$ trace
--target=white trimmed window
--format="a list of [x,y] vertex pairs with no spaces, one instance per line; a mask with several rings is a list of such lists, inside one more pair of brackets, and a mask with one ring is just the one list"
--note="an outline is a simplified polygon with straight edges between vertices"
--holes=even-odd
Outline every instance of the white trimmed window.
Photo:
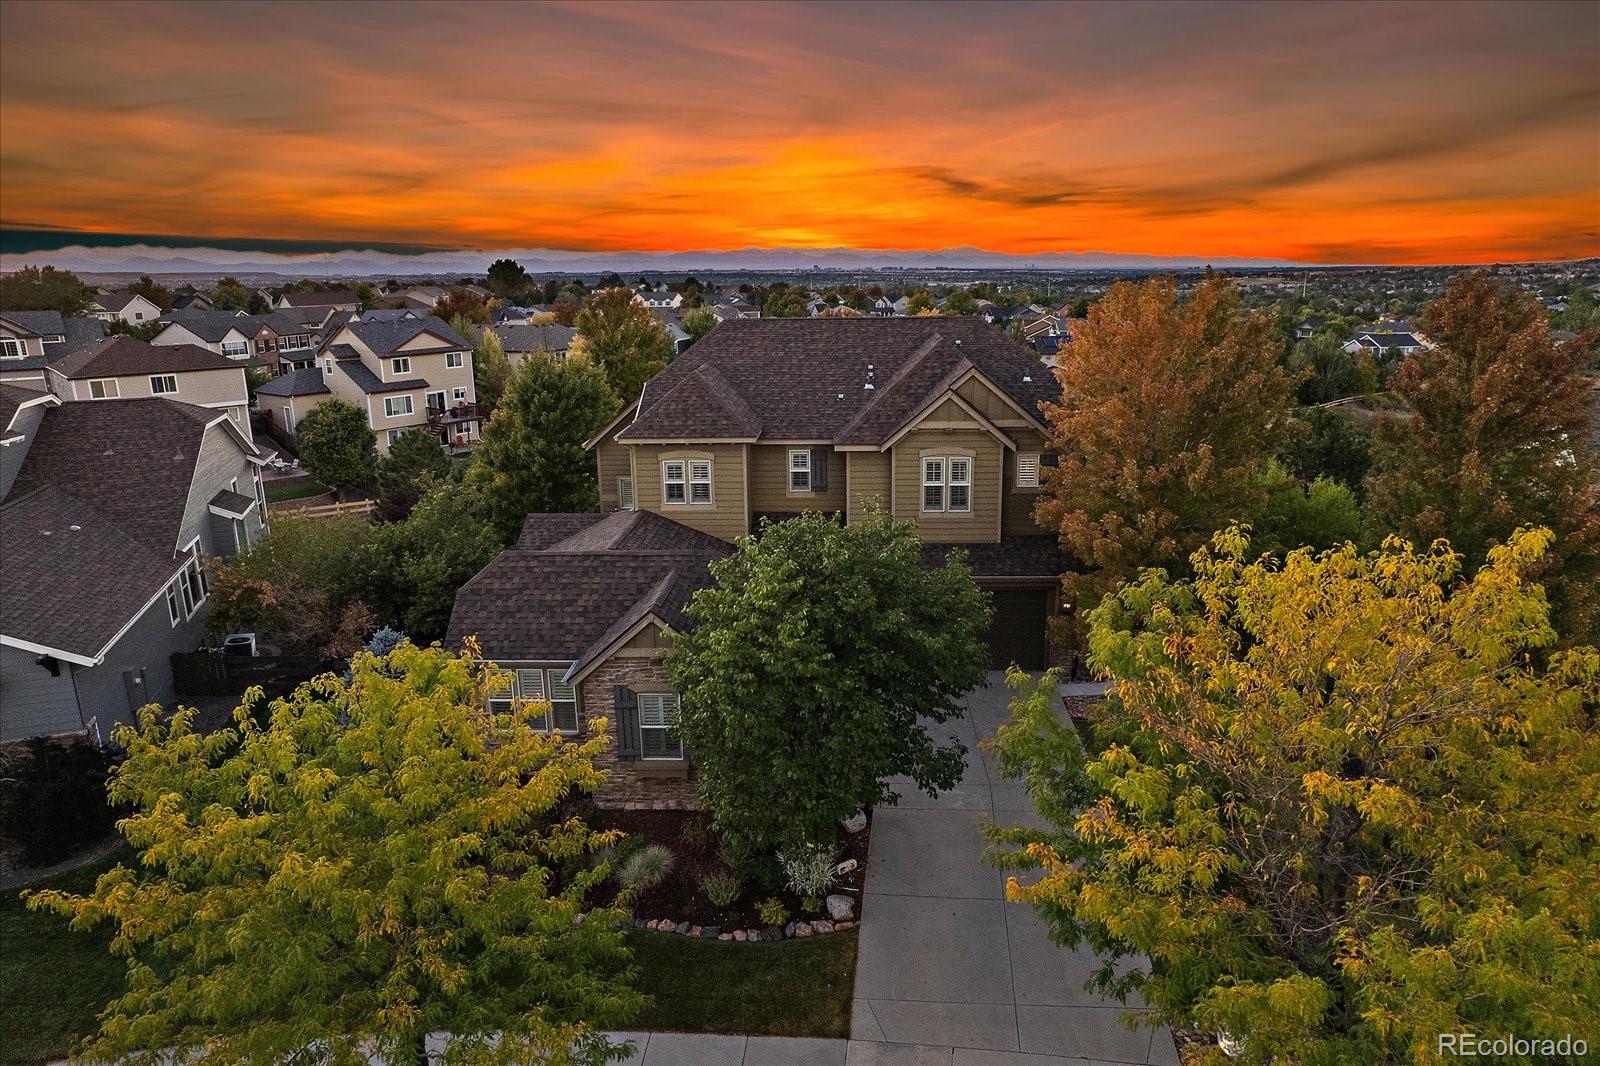
[[385,415],[391,418],[408,416],[414,413],[413,397],[408,395],[386,397],[384,401]]
[[792,492],[809,492],[811,488],[811,476],[810,451],[806,449],[792,449],[788,453],[789,487]]
[[503,714],[511,711],[515,697],[514,684],[514,675],[500,671],[490,680],[486,698],[487,710],[492,714]]
[[662,463],[663,489],[663,501],[668,504],[681,504],[686,502],[686,464],[680,460],[671,460]]
[[618,478],[618,490],[619,506],[621,510],[631,511],[635,509],[635,502],[633,480],[631,476]]
[[578,732],[577,697],[576,687],[559,680],[566,671],[552,668],[549,672],[548,687],[548,698],[551,704],[551,716],[553,729],[557,732],[570,734]]
[[120,394],[119,382],[115,379],[94,379],[89,382],[90,396],[94,399],[118,398]]
[[457,386],[452,389],[452,402],[455,404],[462,404],[466,402],[467,398],[467,388],[463,386]]
[[712,463],[708,460],[691,460],[689,464],[689,501],[694,504],[708,504],[712,502]]
[[389,429],[386,434],[386,438],[387,442],[390,447],[394,446],[404,431],[397,429]]
[[[540,669],[518,669],[515,673],[517,698],[523,702],[545,701],[544,671]],[[547,718],[543,727],[548,731],[549,725]]]
[[448,352],[445,358],[445,364],[447,368],[460,368],[464,366],[464,352]]
[[158,375],[150,377],[150,388],[153,395],[160,395],[177,393],[178,388],[175,375]]
[[1017,453],[1017,488],[1037,488],[1040,483],[1040,453]]
[[425,395],[425,403],[426,407],[432,410],[441,411],[445,410],[446,404],[446,394],[444,390],[429,391]]
[[166,587],[165,596],[171,625],[175,627],[183,618],[183,612],[181,604],[178,580],[172,582]]
[[922,511],[927,512],[945,511],[945,460],[941,458],[924,458],[922,461],[923,473]]
[[966,512],[971,510],[971,487],[972,459],[968,457],[951,457],[948,462],[949,479],[948,494],[948,510],[955,512]]
[[9,359],[17,359],[24,358],[27,354],[24,342],[16,338],[0,338],[0,358]]
[[227,357],[237,359],[247,358],[250,354],[250,344],[248,340],[226,341],[221,342],[221,354]]
[[197,557],[191,557],[185,564],[180,578],[182,586],[186,617],[192,617],[207,598],[208,592],[201,563]]
[[397,375],[409,373],[411,368],[409,357],[400,357],[391,359],[391,372]]
[[680,712],[679,695],[672,693],[639,693],[638,698],[638,716],[642,758],[647,759],[680,759],[684,758],[682,741],[677,732]]

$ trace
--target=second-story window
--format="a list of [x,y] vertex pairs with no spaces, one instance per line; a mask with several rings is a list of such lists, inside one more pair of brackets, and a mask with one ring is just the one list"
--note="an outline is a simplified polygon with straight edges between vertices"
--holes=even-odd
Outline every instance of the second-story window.
[[221,346],[221,354],[227,357],[237,359],[247,358],[250,354],[250,343],[244,339],[237,341],[222,341]]
[[411,415],[414,411],[413,398],[409,394],[396,397],[386,397],[384,403],[386,416],[391,418]]
[[681,504],[686,502],[686,464],[682,461],[669,461],[663,463],[663,501],[668,504]]
[[446,368],[460,368],[464,366],[464,353],[460,352],[451,352],[446,354]]
[[391,360],[391,368],[393,373],[398,375],[409,373],[411,368],[409,357],[400,357]]
[[689,462],[689,494],[690,502],[696,504],[709,504],[712,499],[712,466],[710,460],[697,460]]
[[153,395],[175,394],[178,390],[175,375],[159,375],[150,377],[150,390]]
[[632,476],[617,478],[619,505],[620,510],[631,511],[635,509],[633,479]]
[[951,457],[948,464],[949,475],[948,496],[949,510],[959,512],[969,511],[971,506],[971,480],[972,460],[968,457]]
[[94,379],[89,382],[90,397],[94,399],[118,398],[120,394],[119,383],[114,379]]
[[923,488],[922,511],[945,511],[945,461],[941,458],[924,458],[923,463]]
[[811,476],[810,451],[803,449],[797,449],[788,451],[789,487],[791,491],[800,492],[808,492],[811,488]]
[[1037,488],[1039,485],[1040,453],[1017,453],[1017,488]]
[[26,350],[23,340],[8,337],[0,339],[0,358],[9,359],[19,359],[26,356]]

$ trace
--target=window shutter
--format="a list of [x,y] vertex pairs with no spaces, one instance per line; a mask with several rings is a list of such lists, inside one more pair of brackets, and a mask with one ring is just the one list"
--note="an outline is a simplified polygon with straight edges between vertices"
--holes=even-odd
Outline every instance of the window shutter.
[[813,447],[810,454],[811,476],[811,487],[813,492],[822,492],[827,490],[828,449],[824,447]]
[[617,748],[619,759],[626,761],[638,760],[641,756],[642,743],[638,726],[638,699],[635,691],[623,686],[615,686],[614,691],[614,707],[616,714]]

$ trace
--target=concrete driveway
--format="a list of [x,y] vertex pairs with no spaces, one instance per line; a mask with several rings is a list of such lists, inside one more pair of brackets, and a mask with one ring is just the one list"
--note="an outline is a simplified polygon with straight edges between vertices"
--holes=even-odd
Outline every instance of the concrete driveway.
[[1119,1020],[1131,1008],[1085,991],[1083,985],[1098,963],[1087,950],[1071,951],[1053,944],[1032,907],[1004,901],[1005,874],[981,862],[983,819],[1009,824],[1037,824],[1039,817],[1021,784],[1001,778],[977,743],[1008,718],[1009,690],[998,672],[964,700],[965,717],[934,729],[961,738],[969,748],[965,778],[953,789],[931,800],[904,781],[900,806],[874,812],[853,1007],[849,1066],[904,1064],[952,1066],[1080,1066],[1085,1062],[1177,1065],[1178,1058],[1170,1031],[1144,1027],[1130,1031]]

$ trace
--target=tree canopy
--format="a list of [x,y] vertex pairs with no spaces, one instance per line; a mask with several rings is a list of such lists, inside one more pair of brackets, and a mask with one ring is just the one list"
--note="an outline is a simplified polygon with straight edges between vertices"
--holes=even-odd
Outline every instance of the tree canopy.
[[384,518],[392,520],[405,518],[421,497],[432,485],[448,479],[452,466],[450,458],[441,446],[437,435],[423,428],[415,428],[404,431],[390,447],[388,453],[377,461],[376,480],[380,496],[378,506]]
[[484,488],[496,526],[507,541],[514,538],[527,513],[592,510],[598,503],[594,455],[583,446],[617,411],[618,401],[599,366],[581,354],[565,359],[537,356],[524,359],[511,376],[504,397],[486,425],[467,472],[468,480]]
[[533,286],[533,280],[525,268],[516,260],[508,258],[500,258],[491,263],[487,272],[486,287],[497,296],[506,299],[518,298],[529,292]]
[[1064,399],[1044,408],[1059,466],[1047,468],[1035,514],[1089,570],[1064,578],[1066,593],[1083,609],[1144,566],[1182,566],[1188,555],[1231,521],[1246,520],[1263,502],[1255,476],[1285,437],[1293,378],[1280,366],[1270,318],[1261,312],[1240,313],[1236,290],[1227,279],[1210,273],[1181,304],[1173,277],[1158,277],[1139,284],[1118,282],[1094,305],[1061,354],[1057,371]]
[[634,301],[632,291],[624,287],[599,290],[587,298],[574,320],[581,342],[581,351],[601,369],[615,396],[626,403],[636,399],[646,381],[668,365],[674,355],[674,345],[665,329],[646,308]]
[[475,292],[463,286],[459,285],[451,288],[435,302],[432,313],[447,322],[460,318],[474,324],[487,324],[491,318],[487,302]]
[[708,307],[700,306],[688,310],[684,315],[681,321],[681,326],[690,336],[693,341],[697,341],[711,331],[718,323],[715,313]]
[[[996,742],[1003,771],[1023,777],[1051,829],[996,831],[1019,865],[1043,870],[1034,884],[1010,883],[1009,895],[1033,903],[1062,944],[1087,942],[1108,959],[1095,983],[1120,995],[1137,991],[1162,1022],[1232,1035],[1249,1063],[1347,1064],[1434,1061],[1436,1034],[1463,1031],[1541,1037],[1600,1032],[1600,957],[1593,948],[1600,906],[1600,740],[1591,711],[1600,694],[1600,653],[1591,647],[1548,655],[1555,639],[1541,589],[1527,578],[1550,543],[1549,531],[1518,531],[1468,580],[1447,545],[1419,551],[1396,540],[1365,556],[1352,547],[1255,562],[1245,536],[1230,529],[1194,557],[1192,583],[1153,570],[1106,599],[1091,615],[1091,661],[1115,681],[1096,733],[1104,748],[1086,756],[1075,731],[1059,722],[1054,677],[1013,679],[1023,690]],[[1206,1063],[1229,1061],[1213,1047]]]
[[73,273],[50,266],[25,266],[11,274],[0,276],[0,308],[11,310],[55,310],[68,316],[84,314],[93,296],[93,291]]
[[619,1025],[643,1004],[632,989],[620,911],[586,906],[585,896],[608,872],[595,853],[617,834],[593,831],[557,806],[569,795],[591,792],[601,779],[592,762],[607,742],[603,728],[584,741],[562,740],[540,731],[545,705],[531,702],[495,716],[484,713],[485,670],[471,659],[402,644],[386,656],[356,655],[348,682],[330,673],[303,684],[259,721],[241,707],[229,728],[202,736],[189,709],[167,718],[152,704],[116,736],[128,754],[108,785],[112,801],[133,805],[121,830],[138,851],[138,868],[120,866],[101,876],[91,894],[36,893],[28,904],[72,916],[76,928],[111,925],[114,951],[127,960],[128,990],[106,1006],[98,1033],[80,1049],[86,1057],[111,1060],[143,1052],[228,1061],[287,1061],[315,1044],[327,1063],[418,1062],[426,1034],[443,1031],[450,1061],[599,1063],[607,1059],[603,1029]]
[[377,469],[377,453],[374,435],[365,413],[353,405],[337,398],[326,400],[310,410],[298,423],[295,431],[302,464],[307,471],[327,485],[338,487],[366,486],[372,483]]
[[988,660],[983,638],[989,613],[986,598],[959,557],[936,569],[924,569],[916,526],[877,512],[847,526],[816,512],[764,526],[760,535],[742,539],[733,555],[711,565],[715,584],[697,593],[688,609],[696,626],[677,637],[666,665],[682,701],[682,737],[694,754],[702,799],[724,837],[747,854],[832,841],[839,820],[871,805],[895,800],[884,778],[903,773],[929,793],[952,786],[960,776],[964,757],[960,745],[939,747],[920,726],[919,716],[941,723],[960,713],[959,697],[982,681]]
[[1433,345],[1408,355],[1395,374],[1393,388],[1409,407],[1412,417],[1380,423],[1375,468],[1368,482],[1369,508],[1376,528],[1422,543],[1444,536],[1475,566],[1487,557],[1488,549],[1522,525],[1548,525],[1558,536],[1542,575],[1556,607],[1559,629],[1572,637],[1591,641],[1600,627],[1600,466],[1590,445],[1592,385],[1583,373],[1589,358],[1585,339],[1558,345],[1549,334],[1547,317],[1535,298],[1480,271],[1453,278],[1444,295],[1425,309],[1421,325]]

